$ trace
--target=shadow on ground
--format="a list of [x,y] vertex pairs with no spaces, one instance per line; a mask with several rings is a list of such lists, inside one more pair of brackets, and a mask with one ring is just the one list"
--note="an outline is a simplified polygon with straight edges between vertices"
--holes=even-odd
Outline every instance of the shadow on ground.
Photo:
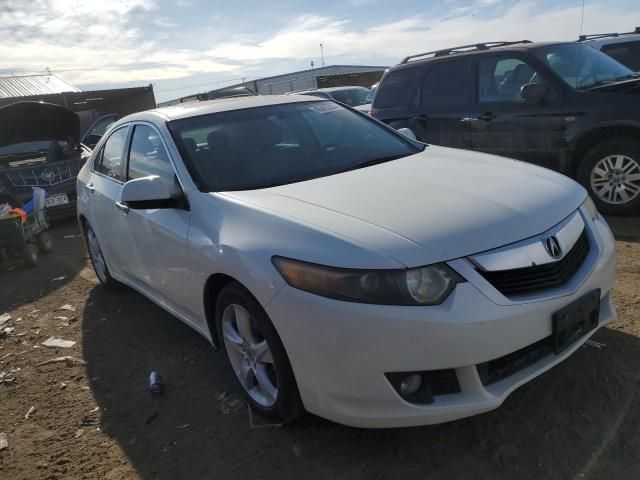
[[[605,349],[582,348],[567,361],[515,392],[500,409],[477,417],[437,426],[394,430],[361,430],[340,426],[308,415],[288,427],[251,429],[246,408],[222,412],[241,394],[223,360],[223,354],[214,352],[206,340],[129,288],[114,294],[96,286],[88,299],[83,320],[84,350],[92,390],[101,409],[103,431],[117,441],[142,479],[252,478],[257,479],[371,479],[420,478],[490,479],[511,478],[598,478],[619,479],[640,478],[640,464],[637,459],[640,443],[640,411],[637,407],[639,379],[640,339],[609,328],[594,337],[609,346]],[[155,368],[163,375],[168,389],[162,397],[153,397],[146,389],[148,373]],[[221,403],[220,393],[228,393]]]
[[621,240],[635,242],[640,242],[640,217],[607,217],[606,220],[613,232],[617,240]]
[[[0,263],[0,283],[2,290],[2,296],[7,305],[0,304],[0,313],[34,301],[53,292],[66,284],[81,270],[86,266],[87,257],[82,239],[79,235],[79,229],[75,218],[54,224],[50,230],[54,238],[54,251],[50,254],[40,256],[40,265],[36,267],[27,267],[22,260],[13,260],[7,259]],[[33,288],[34,284],[38,284],[40,288]]]

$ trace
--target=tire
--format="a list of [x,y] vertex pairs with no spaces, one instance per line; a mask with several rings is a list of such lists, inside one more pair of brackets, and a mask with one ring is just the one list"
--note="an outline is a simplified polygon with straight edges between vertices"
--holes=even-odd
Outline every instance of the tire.
[[[602,142],[589,149],[578,166],[576,178],[587,190],[601,213],[616,216],[626,216],[640,213],[640,142],[629,138],[614,138]],[[625,196],[630,198],[625,202]]]
[[90,259],[96,275],[102,286],[108,289],[117,289],[122,284],[111,277],[110,273],[95,233],[91,227],[87,224],[85,227],[85,239]]
[[40,251],[44,254],[48,254],[54,251],[54,238],[50,233],[45,231],[41,233],[37,236],[37,244]]
[[[284,423],[289,422],[300,416],[304,411],[292,369],[283,345],[270,319],[255,298],[237,282],[232,282],[223,288],[217,299],[215,313],[216,326],[221,348],[224,352],[227,361],[252,407],[263,416],[273,421]],[[238,327],[238,318],[244,318],[245,313],[249,315],[248,323],[251,341],[239,345],[244,338],[239,332],[244,331],[246,337],[247,330]],[[261,385],[267,383],[276,388],[276,394]],[[266,341],[267,353],[263,352]],[[240,380],[243,375],[245,380]]]
[[23,248],[22,253],[23,259],[26,264],[31,267],[35,267],[39,265],[40,258],[39,257],[39,252],[37,246],[33,244],[26,244]]

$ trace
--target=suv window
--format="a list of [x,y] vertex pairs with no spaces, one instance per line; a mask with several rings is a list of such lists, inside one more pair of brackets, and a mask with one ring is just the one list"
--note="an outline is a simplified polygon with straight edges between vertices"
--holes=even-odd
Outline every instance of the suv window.
[[128,131],[128,127],[123,127],[112,133],[105,143],[98,158],[98,162],[96,168],[98,172],[117,180],[122,180],[121,170],[123,153]]
[[128,171],[127,180],[154,175],[158,176],[171,185],[174,181],[174,171],[164,146],[157,132],[152,128],[146,125],[136,125],[133,133],[129,155]]
[[424,106],[453,106],[466,105],[469,99],[467,60],[457,61],[437,62],[432,65],[422,83],[420,98],[420,104]]
[[629,68],[634,71],[640,71],[640,41],[630,42],[614,44],[604,45],[601,50],[608,55]]
[[511,57],[490,57],[479,60],[478,80],[478,98],[479,102],[512,102],[523,101],[520,95],[521,89],[524,85],[535,83],[539,84],[544,83],[543,79],[535,69],[525,62],[520,59]]
[[398,106],[405,101],[409,92],[409,86],[419,69],[415,68],[405,68],[391,71],[384,76],[379,87],[375,97],[374,108],[388,108]]

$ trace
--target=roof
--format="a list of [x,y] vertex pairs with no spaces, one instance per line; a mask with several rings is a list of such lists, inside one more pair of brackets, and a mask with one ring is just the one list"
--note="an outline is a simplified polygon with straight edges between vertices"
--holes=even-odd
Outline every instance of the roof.
[[190,102],[160,108],[125,117],[122,121],[138,119],[138,115],[145,114],[160,115],[164,117],[168,120],[174,120],[209,114],[264,106],[294,103],[320,101],[316,98],[302,95],[268,95],[262,96],[258,95],[254,96],[232,97],[206,101]]
[[29,75],[0,77],[0,98],[9,98],[31,96],[53,94],[65,92],[80,92],[80,90],[57,76],[52,74],[42,74],[38,75]]
[[412,68],[414,64],[420,64],[423,62],[427,62],[449,58],[453,56],[480,55],[490,52],[497,51],[519,51],[533,49],[545,46],[567,44],[575,44],[575,42],[559,41],[561,42],[533,42],[525,40],[526,41],[506,42],[491,42],[484,44],[478,44],[468,45],[413,55],[406,57],[397,65],[393,67],[394,70],[402,68]]
[[305,90],[298,92],[293,92],[296,93],[319,92],[331,92],[356,89],[369,90],[368,88],[362,86],[354,85],[352,86],[346,86],[328,87],[315,89],[311,89]]

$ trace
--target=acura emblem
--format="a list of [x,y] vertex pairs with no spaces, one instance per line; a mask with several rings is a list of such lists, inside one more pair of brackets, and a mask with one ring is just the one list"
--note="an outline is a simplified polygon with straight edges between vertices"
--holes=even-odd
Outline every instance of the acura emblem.
[[545,248],[547,252],[552,258],[557,259],[561,258],[563,255],[563,251],[561,246],[556,236],[553,235],[548,237],[543,241]]
[[44,181],[48,182],[52,182],[55,178],[56,177],[55,173],[51,170],[49,169],[47,169],[42,172],[41,177]]

